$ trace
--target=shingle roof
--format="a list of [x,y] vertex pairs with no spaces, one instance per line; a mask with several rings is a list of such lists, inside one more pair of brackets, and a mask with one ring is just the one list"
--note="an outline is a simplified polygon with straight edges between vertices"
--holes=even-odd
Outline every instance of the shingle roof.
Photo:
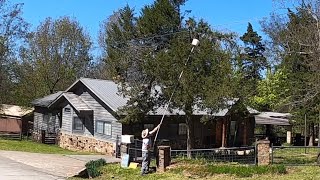
[[37,106],[43,107],[47,107],[58,97],[63,93],[63,91],[59,91],[53,94],[48,95],[44,97],[36,99],[31,102],[32,105]]
[[[114,111],[118,111],[121,107],[125,106],[129,99],[128,97],[124,97],[118,90],[118,84],[112,81],[108,80],[95,79],[85,78],[80,78],[80,79],[67,89],[67,91],[73,87],[79,80],[81,82],[89,89],[100,99]],[[207,115],[220,116],[224,116],[228,113],[229,109],[230,108],[225,108],[213,113],[208,109],[202,109],[194,105],[194,109],[193,114],[196,115]],[[164,107],[165,106],[162,106],[156,109],[156,110],[149,113],[151,115],[182,115],[186,114],[181,110],[177,109],[172,109],[172,111],[166,111]],[[233,99],[235,100],[230,100],[226,102],[227,106],[231,106],[235,104],[238,100],[239,99]],[[247,108],[250,113],[256,113],[259,112],[251,108]]]

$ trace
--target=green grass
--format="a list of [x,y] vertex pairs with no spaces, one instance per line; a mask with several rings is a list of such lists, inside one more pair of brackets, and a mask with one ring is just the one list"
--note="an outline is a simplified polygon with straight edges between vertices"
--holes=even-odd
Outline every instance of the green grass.
[[281,149],[274,149],[273,154],[273,163],[276,164],[282,164],[299,165],[303,164],[304,165],[316,165],[317,161],[317,158],[319,151],[317,148],[285,148]]
[[89,154],[91,153],[79,152],[74,152],[69,150],[63,149],[55,145],[49,145],[38,143],[28,140],[24,140],[20,141],[16,140],[10,140],[0,139],[0,150],[15,151],[31,152],[36,153],[58,154]]
[[[140,168],[134,169],[127,169],[121,168],[119,164],[108,164],[102,167],[102,176],[92,179],[95,180],[109,180],[107,179],[132,180],[138,179],[147,180],[160,180],[164,179],[173,180],[187,179],[214,180],[241,179],[246,180],[261,179],[284,180],[295,180],[316,179],[320,179],[320,168],[316,166],[286,167],[284,170],[284,166],[261,166],[259,167],[255,166],[235,165],[206,163],[204,160],[182,160],[178,159],[180,160],[175,160],[165,173],[153,173],[146,176],[140,176]],[[81,180],[81,178],[69,178],[72,180]],[[247,174],[239,174],[242,170]],[[283,173],[285,169],[286,173]]]
[[[220,164],[206,163],[202,160],[179,160],[177,161],[175,160],[165,173],[160,173],[158,172],[149,174],[146,176],[140,176],[140,168],[135,169],[121,168],[119,164],[108,164],[100,169],[102,173],[100,177],[93,178],[94,180],[113,179],[124,179],[132,180],[137,179],[156,180],[167,179],[171,180],[186,179],[224,179],[247,178],[251,178],[255,176],[269,175],[278,176],[287,172],[285,166],[253,166]],[[70,178],[73,180],[79,180],[82,178]]]
[[[140,179],[144,180],[159,180],[164,179],[173,180],[180,179],[184,179],[184,176],[169,171],[164,173],[154,173],[143,176],[140,175],[140,168],[135,169],[123,168],[120,167],[120,164],[106,164],[108,165],[102,167],[101,169],[102,175],[92,179],[97,180],[113,179],[126,180],[136,180]],[[70,180],[79,180],[83,178],[81,178],[70,178]]]

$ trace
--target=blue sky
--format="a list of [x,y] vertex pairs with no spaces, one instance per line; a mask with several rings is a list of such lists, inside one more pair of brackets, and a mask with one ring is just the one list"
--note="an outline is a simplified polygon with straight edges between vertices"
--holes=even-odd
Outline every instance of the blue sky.
[[[62,16],[70,16],[76,18],[92,37],[94,41],[97,39],[100,23],[107,18],[115,11],[123,7],[127,4],[135,8],[137,15],[140,15],[140,10],[144,5],[153,3],[153,0],[70,0],[8,0],[13,3],[24,3],[23,10],[23,16],[27,22],[31,24],[32,30],[36,28],[46,17],[58,18]],[[198,19],[203,18],[214,28],[220,30],[228,32],[232,31],[241,35],[246,32],[247,23],[250,22],[253,24],[253,28],[261,34],[259,22],[264,17],[268,17],[273,10],[272,0],[230,0],[226,1],[222,0],[188,0],[182,10],[192,10],[190,15]]]

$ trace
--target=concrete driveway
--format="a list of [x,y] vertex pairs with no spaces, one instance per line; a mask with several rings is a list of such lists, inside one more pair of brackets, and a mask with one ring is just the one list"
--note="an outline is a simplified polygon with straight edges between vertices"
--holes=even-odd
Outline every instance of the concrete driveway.
[[25,180],[44,179],[48,180],[55,179],[64,179],[67,177],[71,177],[75,175],[84,170],[86,162],[97,159],[102,158],[106,159],[107,163],[120,162],[117,158],[100,155],[67,155],[47,154],[33,153],[13,151],[0,151],[0,180],[18,180],[22,179]]

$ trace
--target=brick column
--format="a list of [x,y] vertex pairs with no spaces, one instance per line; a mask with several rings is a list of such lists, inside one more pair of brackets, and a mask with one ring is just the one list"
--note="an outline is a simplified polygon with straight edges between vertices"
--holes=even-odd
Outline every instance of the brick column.
[[270,151],[269,153],[270,145],[270,141],[268,140],[261,140],[257,142],[257,156],[258,162],[257,160],[258,165],[269,165],[270,163]]
[[166,171],[166,167],[170,165],[171,158],[170,155],[170,146],[158,146],[158,153],[159,161],[157,169],[157,171],[163,172]]

